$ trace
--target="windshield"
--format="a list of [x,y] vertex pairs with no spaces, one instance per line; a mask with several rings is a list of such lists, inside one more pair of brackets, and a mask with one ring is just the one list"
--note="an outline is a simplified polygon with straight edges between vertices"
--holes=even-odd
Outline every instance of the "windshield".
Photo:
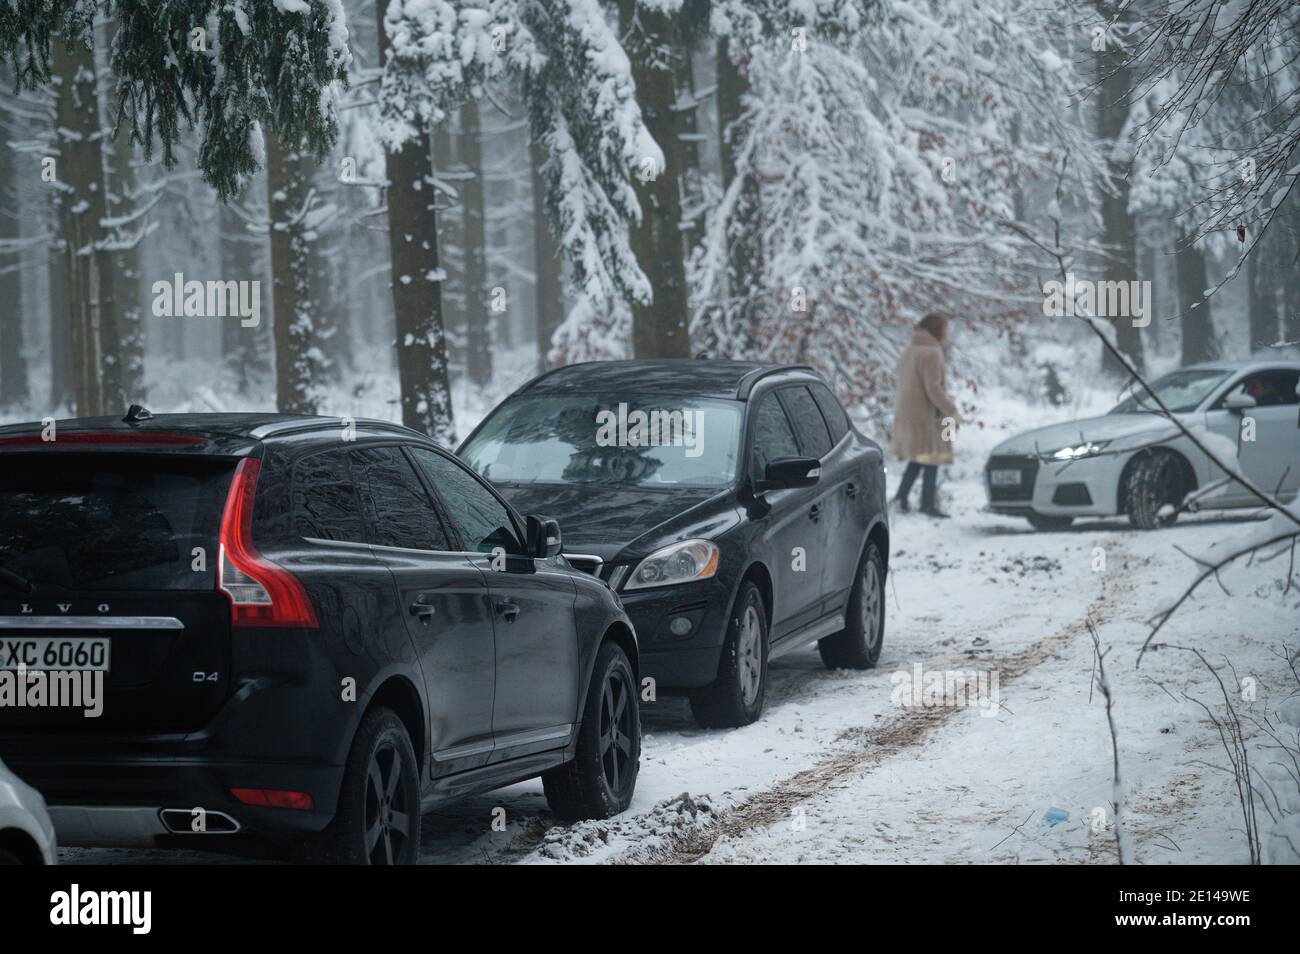
[[514,398],[497,409],[459,455],[485,479],[498,482],[562,482],[654,487],[724,486],[735,480],[739,448],[742,404],[733,401],[698,399],[610,398],[594,394]]
[[[1229,375],[1229,371],[1218,369],[1183,369],[1163,376],[1151,384],[1151,389],[1173,413],[1184,413],[1194,411]],[[1159,411],[1158,406],[1144,388],[1138,386],[1136,391],[1109,412],[1113,414],[1127,414]]]
[[[0,567],[36,583],[76,589],[214,589],[218,526],[233,466],[221,460],[59,452],[5,456],[0,464]],[[202,548],[207,558],[197,562],[195,548]]]

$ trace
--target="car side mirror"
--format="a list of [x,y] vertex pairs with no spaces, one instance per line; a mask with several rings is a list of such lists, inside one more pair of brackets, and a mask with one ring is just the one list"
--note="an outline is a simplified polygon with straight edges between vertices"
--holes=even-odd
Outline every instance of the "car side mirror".
[[757,489],[758,491],[808,487],[815,485],[820,480],[821,468],[820,461],[814,458],[792,457],[783,457],[769,462],[766,467],[764,477]]
[[539,559],[548,559],[561,553],[562,541],[561,530],[556,520],[530,514],[527,518],[528,547],[530,556]]
[[1255,407],[1257,403],[1255,398],[1241,391],[1234,391],[1225,397],[1223,403],[1224,408],[1231,411],[1241,411],[1250,408]]

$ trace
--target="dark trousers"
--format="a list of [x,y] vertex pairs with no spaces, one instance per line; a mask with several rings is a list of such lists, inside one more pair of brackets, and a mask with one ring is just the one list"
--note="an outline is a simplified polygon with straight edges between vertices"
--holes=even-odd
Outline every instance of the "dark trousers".
[[918,474],[922,476],[921,510],[934,509],[936,493],[937,465],[924,465],[914,461],[909,461],[896,494],[896,499],[906,501]]

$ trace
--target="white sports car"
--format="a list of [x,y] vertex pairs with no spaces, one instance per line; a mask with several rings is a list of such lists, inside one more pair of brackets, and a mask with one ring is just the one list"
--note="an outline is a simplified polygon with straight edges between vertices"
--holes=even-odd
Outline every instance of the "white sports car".
[[[1173,523],[1181,509],[1251,507],[1261,502],[1223,472],[1165,417],[1151,411],[1156,406],[1140,388],[1105,415],[1032,430],[998,444],[986,465],[985,484],[990,510],[1026,517],[1037,529],[1065,528],[1077,517],[1127,514],[1134,526],[1148,530]],[[1300,488],[1300,361],[1211,362],[1182,368],[1156,380],[1151,387],[1167,407],[1221,458],[1230,457],[1234,448],[1239,468],[1257,487],[1289,503]]]
[[0,761],[0,865],[16,864],[51,865],[56,863],[56,835],[43,798],[39,793],[16,777]]

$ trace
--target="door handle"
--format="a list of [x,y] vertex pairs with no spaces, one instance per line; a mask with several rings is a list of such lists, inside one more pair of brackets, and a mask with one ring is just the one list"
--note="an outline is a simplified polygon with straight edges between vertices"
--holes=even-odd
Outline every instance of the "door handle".
[[846,487],[846,493],[848,497],[852,498],[856,496],[857,490],[856,484],[852,483],[848,483]]
[[820,503],[813,505],[810,511],[810,518],[815,521],[819,520],[822,510]]
[[427,625],[436,613],[436,606],[425,601],[423,596],[410,604],[408,608],[411,616],[415,617],[423,624]]
[[505,618],[507,622],[514,622],[515,618],[519,615],[520,610],[517,604],[508,600],[496,601],[495,608],[497,613]]

